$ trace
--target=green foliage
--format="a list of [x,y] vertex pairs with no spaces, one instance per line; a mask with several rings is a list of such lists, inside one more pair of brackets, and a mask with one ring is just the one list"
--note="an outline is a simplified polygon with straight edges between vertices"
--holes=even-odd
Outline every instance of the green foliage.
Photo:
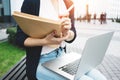
[[6,33],[9,34],[8,37],[8,41],[13,44],[15,44],[15,41],[17,29],[16,27],[9,27],[8,29],[7,27]]
[[25,56],[25,50],[22,49],[17,47],[18,46],[13,45],[8,42],[0,42],[0,77],[1,77],[7,73],[17,62],[19,62],[22,57]]

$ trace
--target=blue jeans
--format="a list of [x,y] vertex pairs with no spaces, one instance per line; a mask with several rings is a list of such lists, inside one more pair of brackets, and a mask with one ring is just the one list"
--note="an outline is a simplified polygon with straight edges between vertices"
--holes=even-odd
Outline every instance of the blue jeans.
[[[55,50],[47,54],[41,55],[40,61],[39,62],[36,74],[37,79],[40,80],[67,80],[67,79],[49,70],[43,67],[41,64],[45,62],[50,60],[55,59],[63,54],[64,54],[63,48],[62,50],[61,48],[56,50]],[[97,70],[95,69],[91,71],[85,75],[80,78],[79,80],[108,80]]]

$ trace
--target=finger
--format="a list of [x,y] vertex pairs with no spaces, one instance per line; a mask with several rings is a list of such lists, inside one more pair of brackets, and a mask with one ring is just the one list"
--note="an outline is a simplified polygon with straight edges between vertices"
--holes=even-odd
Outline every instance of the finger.
[[71,29],[71,22],[66,22],[62,24],[62,29]]
[[63,25],[71,25],[71,22],[70,21],[66,21],[61,24]]
[[65,41],[64,40],[68,39],[69,35],[68,33],[63,33],[65,34],[61,37],[63,38],[58,39],[61,41]]
[[63,41],[68,39],[69,36],[68,33],[66,35],[65,33],[61,40]]
[[63,21],[62,24],[62,26],[69,25],[70,26],[71,25],[71,21]]
[[69,18],[62,18],[61,21],[63,23],[67,21],[71,22],[71,19]]
[[69,30],[64,30],[63,32],[63,36],[66,36],[67,35]]
[[63,30],[70,30],[71,29],[71,25],[64,25],[62,29]]
[[47,37],[52,38],[54,35],[55,37],[55,31],[53,31],[53,32],[47,35]]

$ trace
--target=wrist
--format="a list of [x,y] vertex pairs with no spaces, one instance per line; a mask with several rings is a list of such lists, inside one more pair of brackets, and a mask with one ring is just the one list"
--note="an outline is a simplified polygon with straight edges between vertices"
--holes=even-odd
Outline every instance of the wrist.
[[68,39],[65,40],[67,41],[71,41],[74,37],[74,32],[71,30],[70,29],[68,33],[69,35]]

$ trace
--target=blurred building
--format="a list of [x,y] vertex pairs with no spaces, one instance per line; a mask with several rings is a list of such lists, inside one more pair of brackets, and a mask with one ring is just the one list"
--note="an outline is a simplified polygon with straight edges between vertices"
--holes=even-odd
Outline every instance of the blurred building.
[[23,0],[0,0],[0,22],[14,22],[13,18],[12,17],[12,13],[15,11],[20,11],[20,10]]
[[112,18],[120,18],[120,0],[114,0],[110,1],[112,6],[111,7],[110,9],[109,7],[109,12]]
[[10,22],[11,20],[11,11],[10,4],[10,0],[0,0],[0,21],[3,22]]
[[83,16],[85,13],[86,15],[86,8],[85,7],[87,3],[89,6],[89,13],[92,14],[96,13],[98,18],[99,16],[102,12],[107,14],[107,18],[116,18],[116,17],[120,18],[120,0],[75,0],[76,2],[75,1],[76,6],[74,7],[76,7],[76,11],[75,15],[76,17]]

